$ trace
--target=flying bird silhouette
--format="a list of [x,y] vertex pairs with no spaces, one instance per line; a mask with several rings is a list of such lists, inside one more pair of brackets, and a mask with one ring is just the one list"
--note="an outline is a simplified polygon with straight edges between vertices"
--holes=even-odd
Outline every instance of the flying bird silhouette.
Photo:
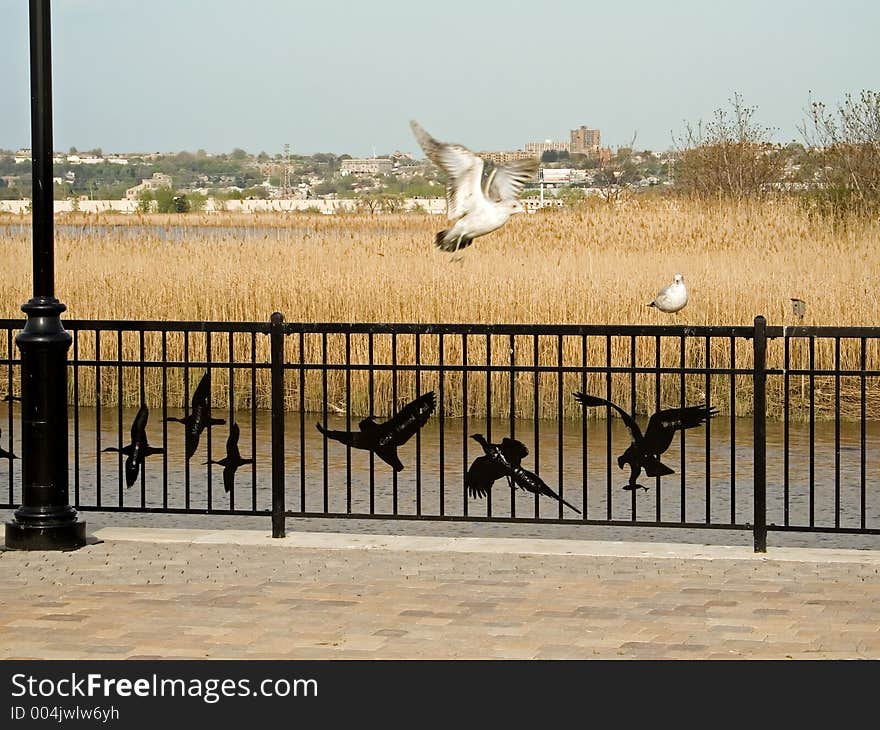
[[238,446],[240,431],[238,423],[232,423],[226,445],[226,457],[219,460],[213,460],[204,463],[220,465],[224,467],[223,472],[224,488],[227,493],[232,492],[234,485],[235,473],[240,466],[253,463],[253,458],[242,459]]
[[[9,460],[17,459],[20,458],[10,451],[7,451],[0,446],[0,458],[10,459]],[[2,436],[2,429],[0,429],[0,436]],[[11,443],[10,446],[11,448]]]
[[396,449],[404,444],[428,421],[436,406],[436,398],[434,392],[430,391],[410,402],[389,420],[382,423],[376,423],[373,415],[359,422],[359,431],[333,431],[325,429],[319,422],[315,427],[326,437],[340,442],[351,447],[371,451],[398,472],[404,469],[404,465],[400,462]]
[[485,497],[497,479],[506,477],[512,489],[516,486],[525,491],[555,499],[581,515],[581,512],[555,492],[536,474],[522,467],[521,460],[530,453],[524,444],[514,439],[504,438],[501,444],[492,444],[481,434],[474,434],[470,437],[483,447],[484,455],[476,458],[467,471],[466,482],[470,496],[480,498]]
[[186,451],[186,459],[191,458],[197,449],[202,432],[210,425],[222,425],[227,422],[223,419],[216,419],[211,417],[210,397],[211,384],[210,371],[206,371],[199,383],[192,397],[190,412],[185,418],[167,417],[163,421],[182,423],[185,427]]
[[149,413],[147,405],[143,403],[136,415],[131,427],[131,442],[123,448],[111,447],[104,448],[102,452],[113,452],[126,454],[125,467],[126,486],[131,488],[137,479],[140,469],[146,458],[152,455],[163,453],[163,448],[151,447],[148,443],[146,432],[146,427]]
[[706,404],[681,408],[659,410],[652,415],[644,435],[637,423],[629,414],[611,401],[579,392],[573,394],[576,401],[585,407],[609,406],[617,411],[621,416],[632,437],[632,443],[618,458],[618,467],[623,470],[625,464],[629,464],[631,471],[629,481],[623,488],[627,490],[645,489],[649,488],[636,482],[642,470],[650,477],[656,477],[673,474],[673,470],[660,461],[660,457],[669,447],[676,431],[693,428],[701,425],[717,414],[717,409]]
[[664,313],[673,313],[683,309],[688,302],[688,293],[684,281],[683,275],[679,274],[675,274],[672,283],[660,290],[654,300],[646,306],[657,308]]
[[538,157],[515,161],[493,167],[484,183],[483,179],[484,161],[462,145],[444,143],[434,139],[414,119],[410,124],[416,138],[428,158],[447,174],[447,218],[455,224],[436,234],[435,245],[444,251],[456,253],[471,244],[475,238],[492,232],[504,225],[513,214],[526,212],[518,197],[525,182],[534,176],[538,169]]

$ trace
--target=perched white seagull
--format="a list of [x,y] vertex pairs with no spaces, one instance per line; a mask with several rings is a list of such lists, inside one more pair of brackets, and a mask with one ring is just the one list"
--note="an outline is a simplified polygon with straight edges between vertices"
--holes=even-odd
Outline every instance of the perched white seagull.
[[539,158],[513,161],[493,168],[484,184],[482,180],[484,161],[462,145],[442,143],[430,136],[414,119],[410,124],[417,140],[429,159],[441,168],[447,175],[447,217],[455,224],[436,234],[435,243],[442,250],[455,253],[471,244],[475,238],[489,233],[503,226],[513,213],[525,213],[525,208],[517,198],[525,182],[537,173]]
[[673,280],[672,284],[660,290],[654,300],[646,306],[658,308],[661,311],[667,313],[674,313],[684,308],[688,301],[688,293],[684,281],[684,277],[680,274],[675,274]]

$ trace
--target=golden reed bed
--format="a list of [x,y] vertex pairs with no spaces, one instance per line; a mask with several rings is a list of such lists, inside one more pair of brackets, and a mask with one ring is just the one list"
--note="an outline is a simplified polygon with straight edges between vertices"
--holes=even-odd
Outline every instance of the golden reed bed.
[[[738,204],[649,199],[614,207],[601,203],[516,217],[500,231],[478,240],[459,266],[432,246],[433,235],[444,223],[443,217],[423,215],[224,214],[209,216],[58,216],[56,242],[56,289],[71,317],[175,320],[264,321],[277,309],[290,321],[324,321],[749,325],[756,314],[766,315],[769,324],[797,324],[788,301],[795,296],[807,301],[806,325],[879,325],[877,288],[880,280],[880,221],[813,218],[791,201]],[[0,317],[17,317],[30,292],[30,234],[26,218],[0,216],[6,231],[0,240]],[[517,379],[516,415],[556,417],[558,386],[554,376],[541,376],[537,405],[530,375]],[[689,306],[675,316],[644,307],[676,271],[684,274],[691,294]],[[509,414],[509,378],[500,374],[492,377],[493,415]],[[468,412],[485,414],[486,377],[469,376]],[[858,417],[859,379],[842,379],[843,413]],[[833,379],[817,378],[818,416],[833,414]],[[368,411],[366,377],[356,374],[352,378],[352,413]],[[378,374],[374,383],[376,413],[390,409],[390,376]],[[653,409],[655,388],[653,377],[637,378],[638,410]],[[336,411],[345,407],[344,375],[330,373],[328,398]],[[663,405],[679,403],[680,385],[677,375],[660,379]],[[302,406],[319,409],[322,395],[319,376],[309,376]],[[709,395],[724,413],[730,408],[726,377],[717,377]],[[701,339],[687,342],[686,365],[705,367],[706,349]],[[725,367],[731,362],[728,341],[710,344],[710,365]],[[751,403],[750,379],[737,378],[737,413],[747,414]],[[637,365],[653,366],[656,361],[652,337],[637,342]],[[630,365],[629,338],[614,338],[612,364]],[[448,414],[461,414],[456,374],[446,380]],[[558,365],[554,338],[541,338],[538,359],[545,365]],[[564,365],[577,365],[582,359],[581,343],[573,337],[564,341]],[[579,414],[567,393],[581,385],[579,374],[564,378],[564,416]],[[102,370],[102,400],[112,405],[118,391],[113,374]],[[605,339],[588,340],[588,363],[605,364]],[[859,366],[859,342],[843,342],[841,366]],[[880,413],[880,383],[868,378],[868,416]],[[817,344],[816,367],[833,367],[833,346],[830,341]],[[613,398],[628,405],[630,377],[614,376]],[[704,377],[687,376],[687,401],[704,397]],[[399,337],[398,363],[414,361],[414,338]],[[133,406],[139,398],[135,372],[122,383],[125,403]],[[678,342],[663,340],[662,365],[679,364]],[[423,338],[421,362],[437,362],[437,337]],[[771,379],[768,396],[771,412],[781,409],[781,379]],[[390,362],[390,337],[376,337],[375,362]],[[461,362],[460,339],[446,338],[445,362]],[[509,362],[507,338],[492,341],[494,363]],[[351,339],[353,362],[366,362],[366,337]],[[485,363],[485,343],[469,342],[469,364]],[[137,337],[125,335],[122,351],[126,359],[139,359]],[[516,361],[531,364],[533,342],[517,341]],[[806,366],[806,343],[794,342],[791,367]],[[250,360],[250,338],[235,337],[235,358]],[[328,338],[328,356],[343,362],[343,337]],[[93,371],[80,372],[83,401],[93,397]],[[147,372],[148,398],[155,403],[160,382],[158,370]],[[397,380],[401,399],[413,394],[412,374],[402,373]],[[790,394],[795,415],[804,414],[799,377]],[[226,337],[212,337],[213,358],[228,358]],[[751,344],[737,344],[736,365],[751,365]],[[168,385],[172,403],[181,399],[180,377],[172,371]],[[878,343],[868,341],[867,366],[880,369]],[[782,344],[770,343],[768,365],[781,368]],[[307,337],[305,358],[320,356],[321,337]],[[147,335],[147,357],[158,358],[159,338]],[[169,240],[168,226],[188,226],[183,240]],[[246,406],[251,390],[236,382],[236,401]],[[115,358],[115,340],[105,338],[101,357]],[[604,376],[588,378],[587,387],[604,394]],[[268,384],[260,374],[257,401],[265,406]],[[290,382],[289,406],[300,408],[298,389]],[[200,357],[205,344],[194,336],[190,357]],[[437,386],[436,375],[424,373],[421,390]],[[218,371],[213,386],[221,398],[226,375]],[[257,358],[267,358],[269,344],[260,336]],[[180,356],[180,342],[170,339],[169,356]],[[299,358],[296,341],[288,342],[288,357]],[[83,337],[80,356],[88,356],[91,340]],[[149,227],[132,237],[131,225]]]

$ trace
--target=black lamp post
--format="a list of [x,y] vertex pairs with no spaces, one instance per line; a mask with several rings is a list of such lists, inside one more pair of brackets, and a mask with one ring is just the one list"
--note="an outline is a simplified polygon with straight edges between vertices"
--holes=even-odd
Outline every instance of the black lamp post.
[[6,525],[5,540],[8,549],[69,550],[85,545],[85,523],[77,519],[76,512],[69,504],[68,483],[67,353],[72,340],[61,324],[60,315],[67,308],[54,295],[54,262],[53,197],[50,0],[30,0],[30,50],[33,181],[32,185],[33,249],[33,297],[21,308],[27,315],[26,325],[15,341],[21,352],[22,390],[22,505]]

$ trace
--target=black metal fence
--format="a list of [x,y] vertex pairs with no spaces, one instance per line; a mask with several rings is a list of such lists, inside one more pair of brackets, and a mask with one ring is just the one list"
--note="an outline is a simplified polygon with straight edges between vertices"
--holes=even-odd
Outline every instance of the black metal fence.
[[[71,495],[77,510],[272,515],[273,534],[283,535],[285,516],[494,521],[753,530],[756,550],[765,549],[767,529],[880,534],[880,496],[869,478],[878,471],[880,329],[768,328],[761,317],[750,327],[358,324],[285,324],[278,314],[268,323],[64,321],[74,340],[69,358]],[[436,406],[427,421],[397,452],[403,469],[396,470],[346,437],[326,438],[321,431],[358,433],[361,419],[373,415],[379,424],[428,391],[435,394]],[[529,451],[520,464],[560,497],[511,488],[502,478],[483,496],[468,489],[467,472],[484,451],[471,436],[479,433],[492,443],[515,438]],[[665,446],[653,475],[629,478],[630,465],[618,465],[634,438],[620,413],[634,420],[645,435],[654,412],[703,406],[715,415],[674,433]],[[21,373],[14,339],[23,322],[0,319],[1,448],[13,454],[19,442],[15,402]],[[161,451],[141,460],[135,475],[128,475],[126,445],[136,440],[134,427],[146,414],[146,441]],[[7,457],[8,481],[0,507],[17,507],[20,480],[15,460]],[[578,391],[604,400],[600,407],[584,407],[572,396]]]

